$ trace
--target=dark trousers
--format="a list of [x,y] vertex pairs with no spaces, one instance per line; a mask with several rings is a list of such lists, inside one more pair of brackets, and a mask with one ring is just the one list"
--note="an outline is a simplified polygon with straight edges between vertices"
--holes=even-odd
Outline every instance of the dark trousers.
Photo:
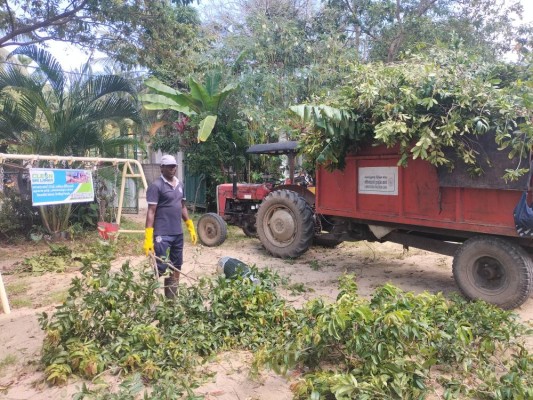
[[[183,234],[178,235],[172,235],[154,236],[154,250],[157,257],[170,262],[172,266],[180,270],[183,262],[183,249],[184,245]],[[157,263],[158,270],[160,275],[164,274],[167,270],[168,265],[164,262],[158,260]]]

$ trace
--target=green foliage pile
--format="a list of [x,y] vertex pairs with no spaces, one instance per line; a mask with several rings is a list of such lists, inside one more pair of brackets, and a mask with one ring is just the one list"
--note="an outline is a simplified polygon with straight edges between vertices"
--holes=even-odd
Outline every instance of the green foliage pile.
[[58,273],[63,272],[72,264],[72,252],[68,247],[61,245],[56,245],[49,243],[50,250],[48,253],[36,255],[25,258],[22,264],[22,268],[16,272],[26,272],[36,274],[42,274],[48,272],[54,272]]
[[47,243],[50,250],[46,253],[40,254],[25,258],[21,264],[21,268],[17,269],[15,273],[25,272],[38,275],[50,272],[60,273],[65,271],[69,268],[81,266],[83,262],[87,262],[95,258],[95,255],[100,258],[106,258],[110,260],[114,257],[114,249],[110,246],[96,244],[83,249],[78,246],[75,252],[69,246],[62,244]]
[[85,384],[83,384],[81,392],[77,393],[73,396],[73,400],[91,399],[92,400],[139,400],[141,395],[143,400],[203,400],[204,396],[198,396],[189,388],[182,388],[176,381],[176,377],[167,377],[159,380],[151,385],[148,390],[147,385],[150,383],[144,381],[141,373],[134,373],[124,379],[119,386],[119,390],[115,393],[111,393],[104,388],[99,388],[91,389]]
[[180,376],[184,385],[196,382],[191,375],[195,367],[217,351],[237,348],[257,349],[272,337],[280,333],[283,326],[279,323],[296,311],[288,309],[272,288],[279,279],[266,272],[257,273],[262,282],[256,286],[246,279],[238,282],[221,279],[215,282],[203,278],[196,287],[181,287],[177,301],[166,300],[158,289],[159,283],[153,276],[153,271],[142,272],[138,278],[126,262],[118,273],[111,272],[109,261],[95,266],[88,258],[82,270],[82,277],[74,279],[67,299],[52,317],[43,313],[40,322],[46,333],[43,349],[43,361],[46,367],[45,373],[50,384],[63,384],[72,373],[90,379],[107,369],[128,372],[140,372],[145,379],[156,380],[166,377]]
[[516,338],[525,333],[525,327],[517,322],[515,315],[482,302],[468,303],[461,299],[447,300],[441,295],[406,293],[390,285],[385,285],[376,291],[371,301],[359,298],[355,281],[352,276],[346,276],[341,280],[340,291],[336,302],[328,305],[318,298],[304,305],[299,329],[284,337],[274,346],[263,350],[257,357],[258,365],[265,363],[280,373],[296,368],[307,371],[293,387],[296,399],[408,399],[423,398],[432,390],[430,381],[435,380],[444,387],[444,398],[527,399],[533,395],[533,357]]
[[[356,398],[360,399],[423,398],[431,389],[432,372],[444,387],[449,398],[463,394],[513,400],[533,395],[533,358],[517,340],[526,330],[516,320],[516,316],[483,303],[467,303],[461,300],[450,301],[439,295],[405,293],[388,285],[378,290],[371,301],[359,299],[353,275],[344,277],[341,282],[341,291],[335,303],[327,305],[321,300],[311,301],[300,310],[291,307],[274,290],[280,279],[266,271],[253,271],[261,282],[255,284],[247,279],[226,280],[221,277],[215,280],[202,279],[196,286],[181,286],[176,301],[164,299],[151,271],[136,276],[127,263],[115,274],[106,261],[96,266],[86,262],[82,277],[74,280],[67,299],[53,316],[42,315],[40,322],[46,333],[43,348],[43,359],[47,380],[53,384],[64,384],[72,373],[90,379],[107,370],[119,373],[137,373],[152,383],[172,382],[173,395],[191,393],[201,379],[194,372],[196,367],[221,350],[246,349],[256,352],[255,368],[267,365],[281,373],[296,367],[307,371],[294,386],[295,398]],[[123,391],[132,391],[131,385],[126,385]]]
[[517,171],[507,171],[507,179],[518,176],[525,171],[519,171],[520,161],[528,155],[533,142],[533,110],[530,105],[533,98],[532,68],[526,66],[498,63],[487,63],[458,49],[455,50],[435,50],[426,55],[413,56],[401,62],[388,64],[376,63],[354,64],[348,77],[335,96],[330,96],[324,104],[295,106],[290,109],[315,128],[304,136],[303,145],[305,152],[320,163],[342,168],[346,154],[366,144],[384,144],[389,147],[398,146],[401,154],[400,164],[405,165],[409,158],[421,158],[435,165],[453,166],[453,160],[449,153],[454,150],[457,158],[475,170],[481,156],[474,145],[479,136],[491,134],[499,149],[507,152],[509,158],[517,158]]

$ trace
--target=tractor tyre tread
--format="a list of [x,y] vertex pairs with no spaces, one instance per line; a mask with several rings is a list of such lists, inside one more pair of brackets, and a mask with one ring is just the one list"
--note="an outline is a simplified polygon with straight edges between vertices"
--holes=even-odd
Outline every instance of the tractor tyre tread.
[[[288,190],[279,190],[270,193],[263,201],[259,208],[257,216],[257,230],[260,241],[268,252],[276,257],[283,258],[296,258],[300,256],[308,250],[312,243],[314,234],[314,228],[313,211],[307,202],[295,192]],[[289,245],[282,246],[271,235],[267,235],[264,230],[268,229],[268,222],[265,226],[265,218],[272,208],[283,208],[288,210],[295,219],[296,232],[295,236]]]
[[215,247],[220,245],[227,239],[227,224],[221,216],[215,213],[207,213],[200,217],[197,223],[197,233],[201,243],[208,247]]

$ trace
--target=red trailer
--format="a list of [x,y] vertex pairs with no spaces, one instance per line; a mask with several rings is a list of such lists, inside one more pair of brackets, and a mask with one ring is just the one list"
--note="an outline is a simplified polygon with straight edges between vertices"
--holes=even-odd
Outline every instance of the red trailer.
[[388,241],[453,256],[453,275],[462,293],[469,299],[481,299],[507,309],[517,307],[528,299],[533,290],[533,239],[518,237],[514,224],[513,211],[521,196],[525,180],[513,184],[505,183],[501,177],[505,169],[500,165],[486,168],[486,177],[476,179],[457,168],[453,173],[436,167],[423,160],[409,160],[407,167],[398,166],[400,156],[397,149],[381,146],[367,148],[347,157],[344,170],[327,171],[324,167],[318,167],[316,175],[316,199],[313,205],[289,191],[271,193],[260,206],[257,217],[258,237],[269,252],[278,257],[297,257],[307,250],[317,229],[328,227],[322,234],[326,238],[339,241],[350,240]]

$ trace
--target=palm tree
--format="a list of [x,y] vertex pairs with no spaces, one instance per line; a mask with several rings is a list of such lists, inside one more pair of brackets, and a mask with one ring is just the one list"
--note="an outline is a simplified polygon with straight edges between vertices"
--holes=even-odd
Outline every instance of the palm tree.
[[[140,123],[141,119],[136,103],[136,90],[128,80],[116,75],[92,75],[89,65],[85,65],[80,72],[71,79],[64,73],[59,63],[47,52],[34,46],[20,47],[9,56],[23,55],[32,59],[39,67],[31,74],[10,64],[0,74],[0,141],[6,141],[22,150],[36,154],[46,154],[82,156],[91,151],[97,151],[103,156],[108,154],[114,148],[106,145],[117,140],[105,135],[105,127],[128,120],[132,123]],[[126,138],[121,139],[126,142]]]
[[[34,46],[19,47],[10,56],[21,55],[29,58],[38,65],[35,71],[29,74],[28,69],[22,69],[13,63],[0,71],[0,145],[9,145],[17,151],[34,154],[83,156],[88,154],[113,157],[121,146],[137,142],[127,136],[113,137],[111,130],[123,130],[124,126],[142,123],[136,102],[136,90],[128,80],[116,75],[93,75],[88,64],[72,80],[62,69],[60,65],[51,54]],[[47,206],[40,208],[44,226],[52,233],[66,228],[71,205],[60,207]]]

